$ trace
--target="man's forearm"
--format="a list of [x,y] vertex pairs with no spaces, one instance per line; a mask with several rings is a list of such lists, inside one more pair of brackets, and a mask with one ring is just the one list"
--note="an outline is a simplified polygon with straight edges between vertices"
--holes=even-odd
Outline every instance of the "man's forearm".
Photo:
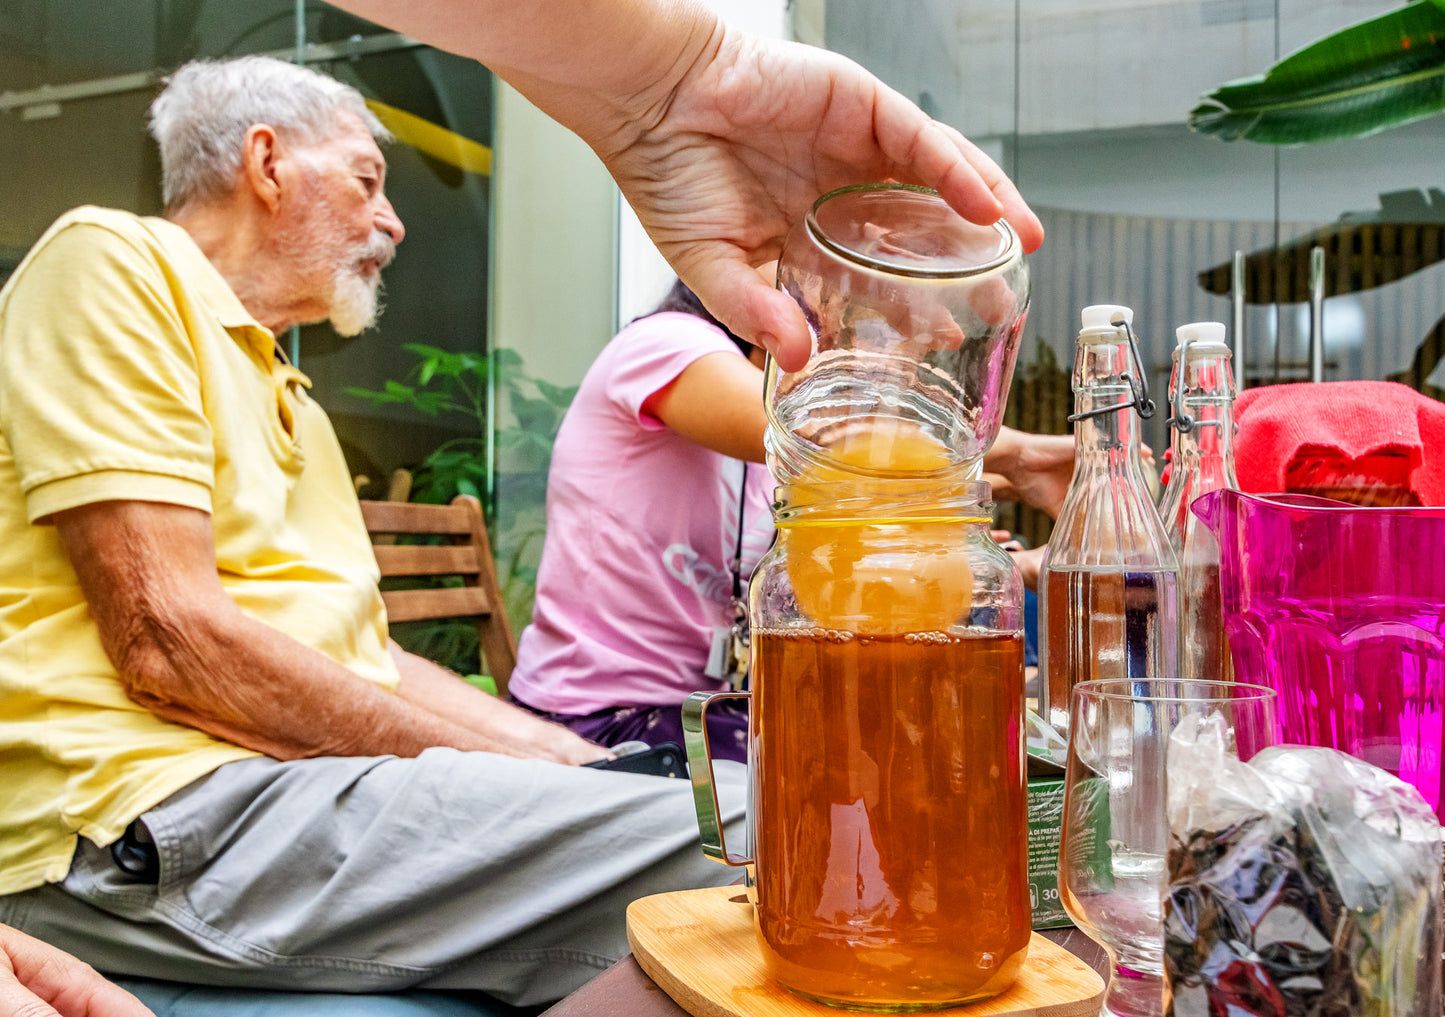
[[444,745],[462,749],[488,749],[496,747],[466,726],[407,701],[276,630],[221,604],[157,628],[185,637],[149,639],[120,654],[119,667],[128,695],[163,718],[191,726],[223,739],[280,759],[330,755],[416,755],[430,746]]
[[506,0],[412,0],[404,5],[393,0],[341,0],[338,6],[432,45],[482,62],[553,117],[594,144],[617,127],[607,111],[609,101],[635,118],[654,103],[661,103],[719,32],[717,15],[697,0],[541,0],[529,4]]
[[60,513],[53,520],[79,579],[101,640],[129,696],[161,717],[281,759],[331,755],[417,754],[433,744],[468,749],[489,747],[475,732],[405,701],[282,632],[242,612],[220,583],[215,566],[215,542],[208,513],[158,502],[97,502]]

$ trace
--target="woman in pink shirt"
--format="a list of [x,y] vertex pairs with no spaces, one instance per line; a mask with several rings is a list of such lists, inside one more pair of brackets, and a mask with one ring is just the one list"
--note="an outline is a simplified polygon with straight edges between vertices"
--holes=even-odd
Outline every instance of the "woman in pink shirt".
[[[722,328],[680,281],[656,311],[627,325],[606,347],[587,373],[557,435],[548,486],[547,530],[532,624],[522,634],[509,690],[517,701],[606,746],[632,740],[682,743],[679,706],[692,691],[722,689],[727,681],[705,673],[716,630],[730,626],[735,587],[744,588],[753,567],[772,542],[771,479],[763,464],[762,353]],[[745,759],[746,716],[743,710],[709,709],[714,752],[723,758]]]

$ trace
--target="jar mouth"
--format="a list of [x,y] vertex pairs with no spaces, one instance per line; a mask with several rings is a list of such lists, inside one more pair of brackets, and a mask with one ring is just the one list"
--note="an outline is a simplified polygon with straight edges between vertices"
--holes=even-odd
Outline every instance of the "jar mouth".
[[[976,279],[999,272],[1023,259],[1021,244],[1012,226],[1002,219],[986,226],[969,222],[943,202],[935,189],[911,184],[880,182],[850,185],[826,193],[815,201],[805,219],[807,231],[819,246],[837,256],[862,267],[895,276],[952,281]],[[879,196],[890,202],[889,214],[896,222],[892,230],[882,223],[862,221],[858,213]],[[906,209],[914,213],[911,218],[902,212]]]
[[900,525],[991,523],[991,487],[986,481],[940,481],[921,478],[917,479],[891,479],[881,482],[851,481],[783,484],[776,489],[774,506],[775,526],[780,529],[803,526]]

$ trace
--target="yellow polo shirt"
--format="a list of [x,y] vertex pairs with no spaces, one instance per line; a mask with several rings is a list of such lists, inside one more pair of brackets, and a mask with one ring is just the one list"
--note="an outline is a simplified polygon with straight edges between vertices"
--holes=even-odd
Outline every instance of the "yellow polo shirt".
[[48,515],[80,505],[119,498],[191,506],[212,514],[218,578],[242,610],[380,685],[394,689],[398,676],[386,650],[386,625],[373,554],[338,442],[324,413],[304,392],[310,381],[274,356],[274,336],[255,321],[184,230],[168,222],[95,207],[68,212],[39,240],[0,295],[0,894],[64,878],[79,834],[104,847],[143,811],[219,765],[256,753],[159,718],[126,698]]

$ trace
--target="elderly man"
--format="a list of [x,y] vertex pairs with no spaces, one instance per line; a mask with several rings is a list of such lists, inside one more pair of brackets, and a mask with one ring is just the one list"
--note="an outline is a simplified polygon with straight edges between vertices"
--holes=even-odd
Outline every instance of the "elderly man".
[[326,319],[351,334],[375,317],[378,280],[404,230],[384,191],[383,131],[355,91],[311,70],[255,57],[181,68],[151,109],[164,175],[164,219],[86,207],[66,214],[35,245],[0,298],[0,886],[0,919],[106,971],[219,984],[356,991],[418,986],[485,989],[516,1003],[558,998],[625,952],[624,905],[643,893],[732,880],[733,873],[701,858],[687,783],[565,766],[606,757],[605,750],[482,693],[389,642],[370,545],[334,433],[273,338],[291,325]]

